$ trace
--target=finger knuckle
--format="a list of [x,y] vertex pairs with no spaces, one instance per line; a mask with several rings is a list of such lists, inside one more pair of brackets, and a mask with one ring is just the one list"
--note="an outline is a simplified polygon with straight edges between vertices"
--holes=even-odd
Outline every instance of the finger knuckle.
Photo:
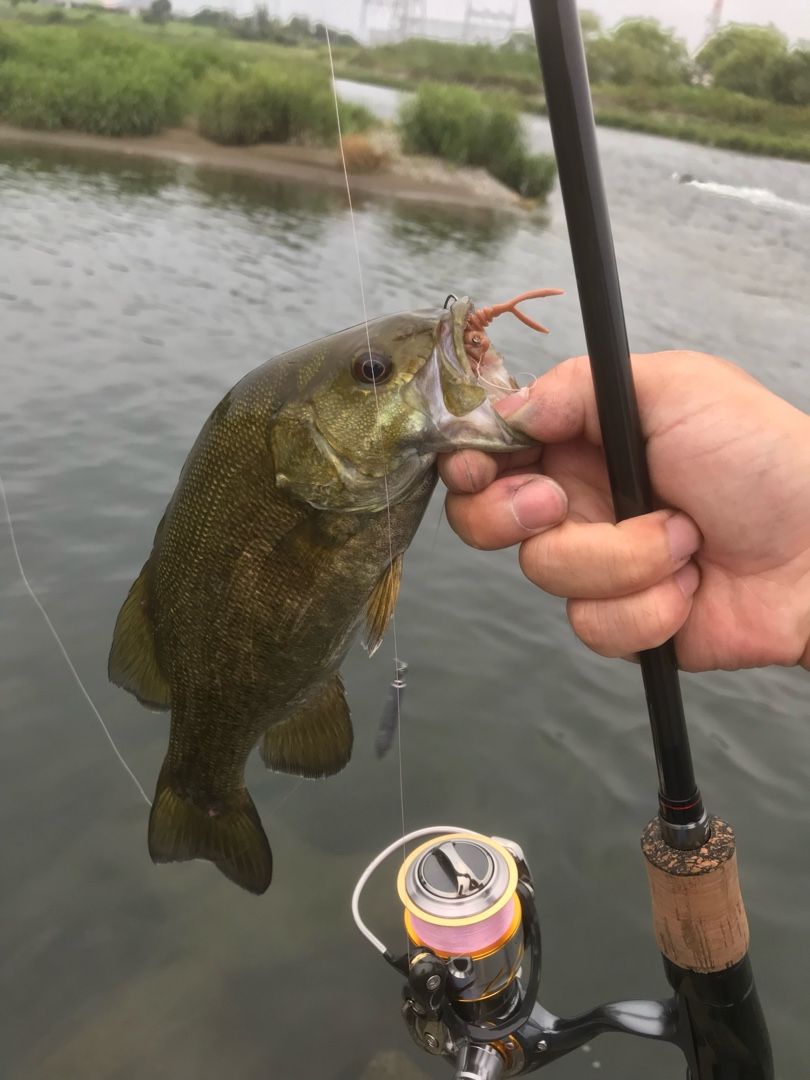
[[[682,621],[679,602],[674,595],[670,595],[671,591],[668,587],[664,596],[660,595],[662,590],[655,588],[640,594],[626,605],[625,617],[627,639],[636,643],[635,648],[649,648],[658,646],[672,636]],[[685,602],[681,594],[681,601]]]
[[568,601],[567,612],[570,625],[578,638],[593,651],[605,656],[614,657],[620,656],[629,651],[617,639],[614,621],[611,617],[610,602],[578,599]]
[[690,604],[673,582],[664,586],[655,587],[633,595],[615,600],[573,600],[568,602],[568,617],[575,634],[591,649],[604,656],[615,657],[661,645],[678,631],[688,616]]

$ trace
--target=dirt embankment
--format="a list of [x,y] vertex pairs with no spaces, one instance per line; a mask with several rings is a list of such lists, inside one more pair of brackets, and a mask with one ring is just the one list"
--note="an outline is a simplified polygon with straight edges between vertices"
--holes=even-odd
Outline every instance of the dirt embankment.
[[[345,180],[336,149],[280,144],[235,147],[216,144],[185,128],[171,129],[157,135],[140,137],[107,137],[67,131],[46,131],[26,130],[0,124],[0,144],[42,146],[175,162],[191,166],[243,173],[279,180],[344,190]],[[385,161],[379,170],[371,173],[350,172],[351,194],[383,197],[500,211],[519,211],[526,205],[521,198],[482,169],[452,166],[438,159],[405,156],[400,153],[390,134],[382,133],[377,137],[383,146]]]

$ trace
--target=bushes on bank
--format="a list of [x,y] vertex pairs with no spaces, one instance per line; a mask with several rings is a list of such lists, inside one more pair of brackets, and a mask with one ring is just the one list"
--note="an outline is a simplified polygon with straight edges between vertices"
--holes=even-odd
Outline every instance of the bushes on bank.
[[18,126],[53,130],[63,128],[103,135],[149,135],[182,120],[187,75],[160,49],[136,41],[131,49],[122,48],[115,36],[89,29],[26,27],[22,33],[6,34],[0,45],[0,56],[6,56],[0,64],[0,118]]
[[508,187],[516,191],[525,198],[536,199],[545,198],[551,191],[554,185],[557,171],[555,159],[550,155],[533,155],[526,153],[522,147],[518,147],[503,157],[493,162],[489,169],[492,174]]
[[[0,119],[18,126],[51,130],[68,129],[103,135],[148,135],[178,124],[196,112],[201,133],[219,142],[234,144],[332,139],[337,135],[334,102],[326,70],[310,62],[303,65],[294,57],[263,65],[241,47],[227,42],[157,39],[136,31],[88,25],[54,27],[18,24],[0,31]],[[366,130],[373,122],[372,114],[362,106],[341,103],[341,120],[347,132]]]
[[404,151],[438,156],[459,164],[482,166],[508,186],[526,197],[537,198],[547,195],[553,185],[556,174],[554,158],[544,155],[530,155],[527,149],[517,109],[504,98],[489,99],[469,88],[440,84],[424,83],[399,112]]
[[[297,70],[291,66],[257,67],[237,75],[218,73],[208,76],[200,86],[197,105],[197,123],[201,133],[212,140],[227,144],[252,144],[261,142],[322,141],[335,138],[336,130],[335,105],[329,81],[325,74],[317,70]],[[367,130],[374,121],[373,115],[361,106],[341,103],[341,122],[345,132]]]
[[63,128],[103,135],[145,135],[157,132],[167,125],[178,123],[182,117],[182,94],[171,71],[143,70],[137,65],[89,60],[66,69],[53,68],[44,70],[30,63],[9,61],[0,67],[0,114],[7,122],[23,127],[53,130]]

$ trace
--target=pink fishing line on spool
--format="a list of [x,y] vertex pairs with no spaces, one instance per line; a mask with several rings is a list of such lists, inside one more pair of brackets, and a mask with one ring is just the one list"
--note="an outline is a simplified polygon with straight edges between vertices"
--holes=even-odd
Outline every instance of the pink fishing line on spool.
[[414,942],[426,946],[443,956],[476,956],[494,949],[515,930],[520,921],[521,911],[518,897],[514,894],[510,901],[490,917],[469,925],[438,925],[423,920],[409,912],[405,912],[406,929]]

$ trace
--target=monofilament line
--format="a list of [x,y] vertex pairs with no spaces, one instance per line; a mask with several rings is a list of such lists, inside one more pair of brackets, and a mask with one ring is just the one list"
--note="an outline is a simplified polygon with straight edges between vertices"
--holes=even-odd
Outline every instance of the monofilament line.
[[75,681],[93,713],[119,762],[131,779],[145,802],[151,807],[151,801],[143,787],[121,754],[107,726],[78,673],[49,615],[29,582],[22,563],[17,543],[4,483],[0,475],[0,490],[14,556],[20,577],[27,592],[41,614],[63,657]]
[[[325,26],[326,41],[329,59],[339,147],[345,183],[355,255],[363,316],[368,352],[372,353],[360,250],[347,166],[343,144],[339,105],[334,64],[329,31]],[[399,688],[395,687],[396,699],[396,712],[402,835],[406,832],[405,817],[401,726],[401,705]],[[390,562],[394,561],[391,512],[387,470],[383,459],[383,475],[388,531]],[[399,659],[395,610],[391,618],[391,623],[394,654],[393,661],[395,682],[399,677]],[[376,379],[373,384],[376,409],[379,417],[380,410]]]

